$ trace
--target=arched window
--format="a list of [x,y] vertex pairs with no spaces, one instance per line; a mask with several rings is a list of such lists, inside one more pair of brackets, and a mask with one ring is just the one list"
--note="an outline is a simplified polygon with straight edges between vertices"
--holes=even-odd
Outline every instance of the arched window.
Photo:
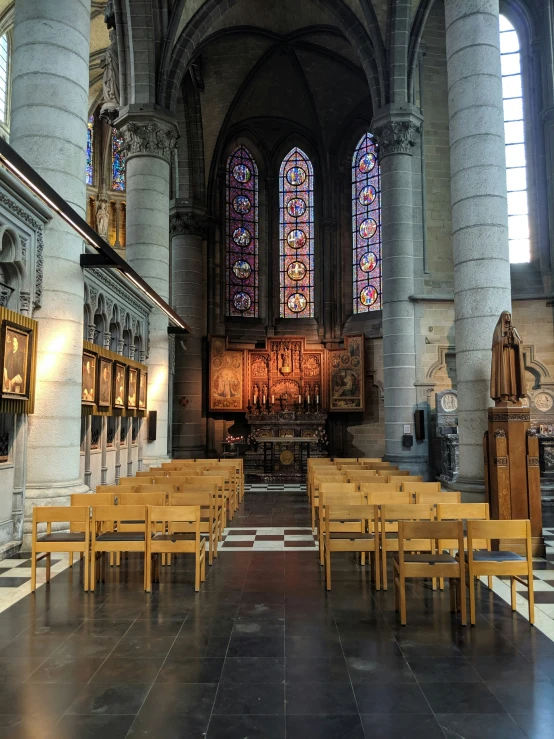
[[226,316],[258,317],[258,172],[256,164],[249,151],[243,146],[239,146],[227,159],[226,186]]
[[280,316],[284,318],[314,317],[314,182],[313,167],[307,155],[296,146],[287,155],[281,164],[279,182],[280,206],[279,214],[280,230]]
[[366,133],[358,143],[352,159],[352,218],[353,240],[353,309],[355,314],[381,309],[381,230],[380,207],[380,171],[375,143],[370,133]]
[[123,139],[119,134],[117,130],[113,128],[112,137],[112,178],[111,189],[120,192],[125,191],[125,157],[123,151]]
[[93,185],[93,149],[94,127],[94,116],[90,116],[87,125],[87,141],[86,164],[86,185]]
[[8,108],[9,73],[9,42],[7,34],[4,34],[0,39],[0,121],[7,124]]
[[530,256],[526,161],[525,151],[523,102],[520,46],[518,35],[512,24],[504,16],[500,15],[500,43],[505,130],[508,206],[508,223],[510,258],[511,263],[529,262]]

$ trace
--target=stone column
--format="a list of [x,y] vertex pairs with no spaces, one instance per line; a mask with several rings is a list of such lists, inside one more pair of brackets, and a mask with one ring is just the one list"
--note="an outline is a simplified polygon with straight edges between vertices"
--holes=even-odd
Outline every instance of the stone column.
[[[144,109],[136,110],[130,106],[116,122],[125,142],[126,156],[126,210],[127,214],[126,237],[126,257],[128,262],[165,301],[169,300],[169,195],[170,157],[177,139],[177,130],[173,119],[156,111]],[[147,466],[157,464],[168,458],[168,324],[167,316],[154,306],[150,315],[150,343],[148,355],[148,411],[157,411],[157,437],[155,442],[144,442],[144,462]]]
[[409,298],[414,294],[414,240],[412,210],[412,151],[416,144],[422,119],[416,108],[408,104],[396,104],[378,111],[373,121],[372,130],[379,145],[379,158],[381,170],[382,282],[382,310],[384,373],[385,425],[385,453],[388,460],[414,472],[426,474],[428,461],[427,443],[416,443],[410,448],[404,447],[401,440],[407,426],[410,434],[414,434],[414,412],[417,408],[416,375],[415,315],[414,304]]
[[206,238],[207,220],[205,212],[188,207],[181,201],[174,201],[171,208],[170,229],[172,256],[172,306],[191,328],[190,336],[175,338],[175,362],[172,439],[174,456],[180,458],[192,458],[206,455],[206,420],[203,412],[202,353],[202,337],[206,335],[206,296],[205,292],[206,278],[204,262],[204,243]]
[[489,392],[492,338],[494,327],[502,311],[511,309],[511,296],[506,185],[506,170],[499,34],[499,0],[446,0],[446,41],[449,94],[449,111],[454,278],[456,355],[460,449],[460,482],[469,490],[483,490],[483,463],[482,440],[487,424],[487,407],[492,404]]
[[[91,0],[41,0],[18,0],[15,10],[12,63],[11,144],[44,179],[84,218],[86,209],[85,170],[89,83],[89,48]],[[42,307],[33,315],[40,321],[35,413],[29,420],[27,463],[25,545],[30,531],[31,508],[39,502],[66,504],[70,493],[87,490],[80,478],[81,376],[84,289],[83,278],[79,260],[84,245],[79,235],[60,218],[55,215],[45,231]]]

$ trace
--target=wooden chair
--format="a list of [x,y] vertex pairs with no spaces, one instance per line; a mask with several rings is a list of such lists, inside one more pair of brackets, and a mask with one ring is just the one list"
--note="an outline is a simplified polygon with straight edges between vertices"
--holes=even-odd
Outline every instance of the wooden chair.
[[[335,505],[326,505],[324,514],[326,527],[325,536],[325,563],[326,585],[327,590],[331,590],[331,553],[336,552],[357,552],[369,554],[376,589],[380,590],[379,553],[379,538],[377,526],[378,510],[376,506],[358,505],[348,505],[344,503]],[[344,528],[350,520],[358,530],[348,531]]]
[[320,484],[329,482],[340,483],[345,483],[345,476],[334,468],[334,472],[324,473],[326,474],[319,473],[313,477],[312,481],[310,501],[312,525],[312,529],[315,530],[317,518],[317,510],[320,488]]
[[[164,474],[161,467],[153,467],[148,470],[137,471],[136,478],[151,477],[158,475]],[[124,478],[120,478],[120,485],[122,480],[128,480],[134,478],[128,478],[122,477]]]
[[[400,611],[401,624],[406,626],[406,578],[430,578],[434,581],[437,577],[442,578],[456,578],[459,584],[456,588],[451,586],[451,610],[455,611],[457,607],[457,593],[459,593],[459,604],[461,615],[461,623],[465,626],[467,622],[465,579],[465,567],[463,543],[463,526],[461,521],[437,522],[438,521],[418,522],[399,521],[398,532],[399,549],[397,557],[393,558],[395,594],[395,608]],[[437,552],[436,542],[441,539],[457,540],[460,554],[458,559],[447,553]],[[429,553],[422,553],[420,544],[423,539],[428,542]]]
[[130,487],[139,484],[146,484],[152,481],[153,477],[150,473],[137,472],[137,477],[120,477],[118,485],[121,487]]
[[340,458],[334,457],[333,461],[335,465],[339,464],[356,463],[360,460],[357,458]]
[[447,504],[461,504],[461,492],[431,492],[425,491],[416,493],[416,503],[428,504],[435,505],[440,503]]
[[[146,513],[147,509],[146,505],[118,505],[116,506],[97,506],[92,508],[91,564],[91,590],[95,590],[96,574],[96,555],[100,554],[102,576],[104,576],[105,568],[104,553],[111,553],[120,554],[124,552],[139,552],[145,556],[146,548],[145,531],[120,531],[121,521],[140,521],[145,522],[147,517]],[[145,565],[144,585],[146,591],[146,567]]]
[[217,482],[213,482],[213,477],[192,477],[190,483],[185,482],[181,482],[178,487],[174,492],[192,493],[196,492],[214,494],[216,503],[216,511],[219,522],[218,527],[218,540],[221,541],[223,536],[223,532],[226,526],[227,520],[227,504],[228,496],[222,488],[222,485]]
[[367,493],[374,492],[400,492],[401,485],[397,483],[392,484],[383,482],[363,482],[359,484],[361,492]]
[[389,505],[393,504],[400,505],[407,505],[413,502],[411,494],[406,492],[396,491],[388,491],[376,490],[374,491],[362,491],[365,501],[369,505]]
[[[366,503],[364,497],[360,492],[355,490],[355,486],[348,486],[352,489],[345,490],[335,486],[333,483],[326,483],[320,494],[318,504],[318,538],[320,565],[324,566],[325,528],[325,520],[324,509],[325,505],[336,504],[347,504],[362,505]],[[345,531],[358,530],[362,522],[358,522],[358,528],[354,527],[351,521],[347,523]],[[341,530],[337,523],[338,528],[335,530]]]
[[[199,592],[201,583],[205,578],[205,537],[200,534],[200,506],[149,506],[147,522],[147,547],[145,567],[145,589],[150,593],[152,580],[152,556],[162,554],[170,555],[185,553],[195,554],[195,591]],[[193,527],[193,531],[185,532],[174,530],[185,525]],[[166,533],[156,533],[160,526]],[[157,573],[159,581],[159,567],[156,567]]]
[[[209,564],[212,565],[214,558],[217,558],[218,554],[217,546],[220,539],[220,530],[222,523],[222,510],[221,506],[218,502],[218,495],[214,492],[205,492],[194,491],[190,492],[183,492],[173,493],[170,498],[170,506],[200,506],[200,533],[208,535],[208,542]],[[184,531],[188,531],[192,530],[189,525]]]
[[[71,494],[70,499],[70,505],[79,507],[86,506],[89,511],[89,519],[90,517],[90,507],[97,505],[115,505],[115,494],[108,492],[100,493],[85,493]],[[84,532],[84,527],[81,523],[75,522],[70,522],[69,532]],[[69,551],[69,566],[73,568],[73,552]],[[88,565],[88,551],[86,559]],[[79,558],[82,557],[82,553]]]
[[[511,576],[511,610],[516,611],[516,582],[526,584],[528,588],[528,611],[530,624],[534,624],[534,600],[531,535],[530,520],[497,520],[481,521],[467,520],[467,559],[466,564],[469,582],[470,618],[471,625],[475,625],[475,577],[494,575],[499,576]],[[511,551],[490,551],[476,550],[477,543],[484,539],[488,541],[497,540],[525,540],[526,557]],[[527,577],[527,583],[522,577]]]
[[234,476],[229,474],[229,471],[225,469],[203,469],[203,477],[214,477],[222,481],[223,490],[228,494],[229,504],[228,503],[229,519],[232,520],[238,507],[238,502],[236,486]]
[[[380,537],[382,572],[382,588],[387,591],[388,580],[387,573],[387,554],[399,552],[398,524],[401,520],[414,521],[430,521],[435,519],[434,509],[428,505],[409,503],[411,504],[390,504],[382,505],[380,511]],[[424,552],[429,550],[429,541],[418,540],[416,550]]]
[[[90,509],[86,506],[43,506],[34,506],[33,510],[32,529],[31,582],[31,593],[36,591],[36,565],[39,560],[46,558],[46,582],[50,582],[51,576],[51,552],[79,552],[84,559],[84,590],[89,591],[89,576],[88,559],[90,544]],[[79,530],[66,532],[52,532],[52,523],[68,523],[70,530],[72,523]],[[39,534],[38,525],[46,523],[46,532]]]
[[441,482],[410,482],[401,482],[401,488],[403,491],[407,491],[414,495],[421,492],[441,492]]
[[399,475],[397,471],[392,475],[387,475],[385,478],[386,481],[390,483],[397,483],[404,484],[407,482],[421,482],[423,478],[421,476]]
[[[453,520],[459,520],[463,521],[474,520],[490,520],[489,503],[438,503],[436,506],[436,517],[438,521]],[[457,549],[458,543],[454,540],[443,540],[439,542],[439,551],[449,550],[452,555]],[[479,549],[490,550],[490,541],[483,539],[482,541],[474,540],[473,544],[475,548]],[[488,587],[492,590],[492,576],[488,576]],[[464,540],[464,549],[467,549],[467,536]],[[442,590],[443,584],[440,580],[440,586]]]
[[401,470],[396,467],[388,467],[384,468],[380,467],[377,467],[377,472],[379,476],[386,477],[390,475],[394,475],[400,477],[409,477],[411,473],[407,470]]

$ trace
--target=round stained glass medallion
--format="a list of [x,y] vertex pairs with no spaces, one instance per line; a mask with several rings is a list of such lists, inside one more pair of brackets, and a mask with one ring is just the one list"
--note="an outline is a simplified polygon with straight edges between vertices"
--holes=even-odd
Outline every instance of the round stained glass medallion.
[[293,198],[288,202],[287,207],[287,211],[290,216],[297,218],[301,216],[305,213],[306,209],[306,204],[304,200],[300,198]]
[[251,306],[251,298],[246,292],[241,291],[236,293],[233,297],[233,302],[235,309],[241,312],[247,311]]
[[305,232],[300,229],[296,229],[289,232],[287,236],[287,243],[290,248],[297,249],[303,248],[306,245],[307,239]]
[[286,176],[289,184],[296,186],[303,184],[306,179],[306,173],[304,169],[298,166],[294,166],[289,169]]
[[303,279],[306,275],[307,269],[304,263],[299,261],[295,261],[288,265],[287,274],[290,279],[296,281]]
[[361,237],[366,239],[370,239],[375,233],[377,229],[377,224],[375,220],[371,218],[365,220],[360,224],[359,231]]
[[358,165],[360,172],[364,174],[368,173],[374,169],[376,163],[376,159],[375,154],[371,153],[365,153],[361,158]]
[[371,306],[377,301],[378,297],[378,293],[377,289],[373,286],[369,285],[362,290],[360,294],[360,300],[363,305],[367,307]]
[[245,260],[237,260],[233,265],[232,269],[235,275],[238,279],[244,280],[248,278],[251,274],[252,270],[250,264]]
[[295,293],[289,296],[287,303],[289,310],[295,313],[299,313],[305,310],[307,303],[306,297],[300,293]]
[[233,240],[237,245],[245,247],[249,245],[251,240],[251,235],[248,229],[243,227],[237,227],[233,232],[232,236]]
[[243,195],[238,195],[233,201],[233,207],[236,212],[240,214],[244,214],[248,213],[251,209],[251,201],[247,196]]
[[245,183],[249,181],[251,177],[251,170],[247,165],[243,164],[237,164],[233,169],[233,176],[235,180],[241,183]]
[[359,194],[359,201],[361,205],[367,206],[371,205],[374,201],[376,197],[376,189],[372,185],[368,185],[363,187]]
[[377,256],[372,252],[367,252],[360,257],[359,263],[360,269],[364,272],[370,272],[374,270],[377,264]]

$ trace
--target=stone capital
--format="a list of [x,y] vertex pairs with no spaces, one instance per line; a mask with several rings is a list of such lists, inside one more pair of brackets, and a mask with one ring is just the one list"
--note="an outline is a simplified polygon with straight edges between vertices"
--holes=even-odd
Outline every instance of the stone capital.
[[134,110],[130,105],[114,123],[123,138],[123,148],[127,159],[136,156],[151,156],[161,158],[168,162],[175,147],[179,136],[178,128],[172,116],[156,109],[142,109]]
[[185,235],[195,236],[206,240],[209,219],[205,211],[183,204],[183,205],[177,200],[173,202],[170,214],[170,237]]
[[371,130],[379,147],[379,155],[380,159],[393,154],[412,154],[421,132],[422,116],[414,106],[407,105],[391,105],[378,111],[374,117]]

